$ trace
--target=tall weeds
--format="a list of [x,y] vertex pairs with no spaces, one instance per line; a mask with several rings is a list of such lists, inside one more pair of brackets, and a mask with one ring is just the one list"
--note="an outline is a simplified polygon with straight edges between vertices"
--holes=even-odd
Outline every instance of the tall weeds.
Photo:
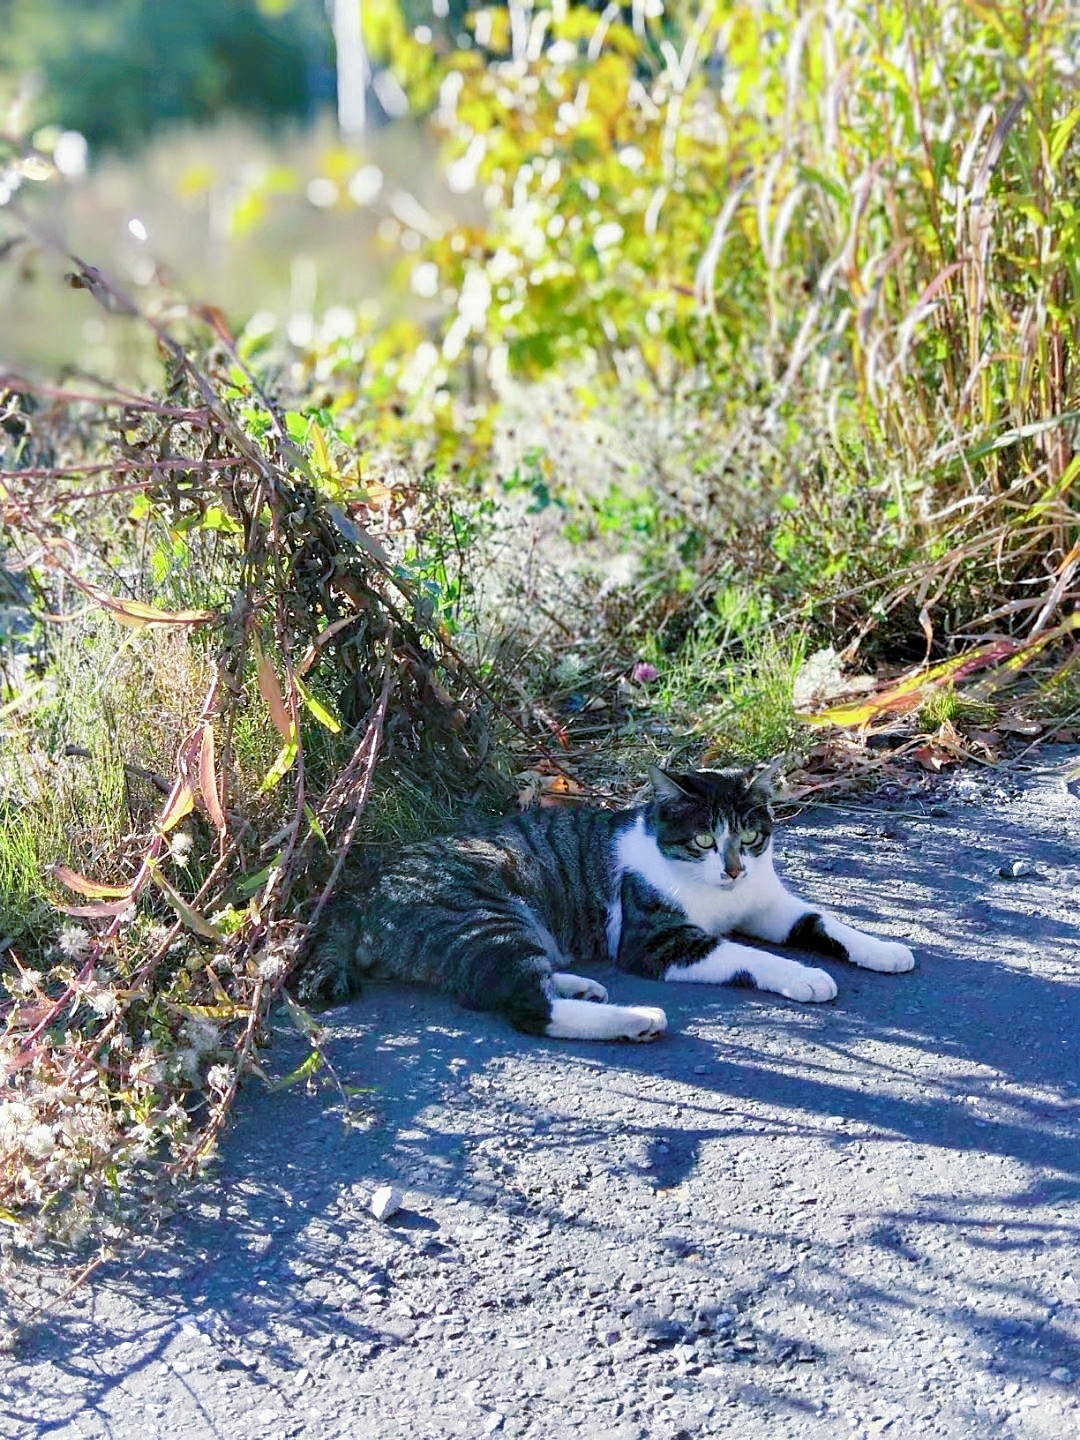
[[745,578],[756,580],[780,558],[779,594],[807,596],[856,640],[875,628],[895,644],[951,645],[988,628],[1037,637],[1075,598],[1077,360],[1078,18],[1066,3],[981,5],[963,0],[820,4],[721,2],[716,7],[538,12],[519,34],[498,11],[480,12],[474,26],[486,56],[454,54],[436,118],[447,139],[455,187],[481,190],[491,218],[477,227],[450,227],[421,260],[435,263],[452,303],[418,388],[435,422],[460,355],[485,368],[497,389],[505,372],[528,376],[585,356],[617,377],[624,392],[678,426],[671,463],[641,478],[658,486],[661,511],[682,511],[710,544],[747,550]]
[[[91,387],[79,392],[4,377],[4,461],[0,477],[5,572],[24,600],[28,629],[5,653],[7,734],[0,765],[5,952],[0,1053],[6,1092],[0,1108],[0,1221],[6,1228],[5,1253],[36,1250],[48,1239],[120,1233],[131,1213],[132,1188],[153,1156],[173,1179],[207,1161],[244,1073],[255,1071],[267,1013],[356,836],[380,758],[420,785],[433,781],[468,789],[488,779],[486,701],[407,565],[390,558],[410,495],[341,495],[335,453],[316,430],[311,457],[238,357],[223,321],[212,315],[213,346],[197,349],[144,315],[97,271],[80,266],[74,280],[153,331],[167,358],[168,384],[161,398]],[[315,1048],[305,1076],[319,1068],[318,1029],[306,1027]],[[57,936],[53,909],[69,918]]]

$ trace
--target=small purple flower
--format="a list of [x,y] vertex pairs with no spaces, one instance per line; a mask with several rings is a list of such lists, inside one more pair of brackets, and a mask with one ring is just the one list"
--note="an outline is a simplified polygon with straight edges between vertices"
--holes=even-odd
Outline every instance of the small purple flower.
[[659,674],[658,670],[651,662],[637,661],[631,671],[631,679],[637,683],[644,683],[657,679]]

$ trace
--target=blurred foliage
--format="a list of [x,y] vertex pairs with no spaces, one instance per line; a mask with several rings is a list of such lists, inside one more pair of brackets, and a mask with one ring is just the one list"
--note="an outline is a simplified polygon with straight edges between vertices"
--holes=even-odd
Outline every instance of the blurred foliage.
[[[671,465],[660,454],[651,476],[660,515],[677,511],[697,536],[698,568],[764,525],[768,543],[751,542],[752,574],[820,618],[835,598],[830,623],[904,631],[915,645],[1007,616],[1008,626],[1046,627],[1075,570],[1078,277],[1077,223],[1080,11],[1063,4],[839,4],[810,9],[792,0],[690,7],[677,3],[629,8],[478,9],[469,19],[474,44],[430,61],[440,78],[432,122],[445,139],[448,188],[479,203],[471,223],[428,223],[405,249],[401,279],[439,309],[401,335],[397,382],[416,416],[461,437],[460,395],[482,430],[507,376],[527,381],[583,364],[600,381],[579,392],[583,412],[605,402],[611,382],[671,423]],[[417,63],[414,35],[401,46],[401,83]],[[1046,614],[1040,577],[1064,577]],[[416,102],[422,109],[433,81],[425,74]]]
[[332,37],[321,0],[105,0],[2,0],[0,7],[0,76],[40,75],[39,92],[32,103],[34,122],[78,130],[97,147],[131,146],[146,139],[155,129],[182,121],[205,123],[233,110],[266,120],[310,116],[320,104],[332,101],[334,83]]

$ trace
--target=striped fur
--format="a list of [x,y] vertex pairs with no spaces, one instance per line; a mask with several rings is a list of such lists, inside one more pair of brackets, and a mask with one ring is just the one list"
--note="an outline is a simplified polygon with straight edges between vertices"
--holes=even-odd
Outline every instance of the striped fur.
[[652,1039],[666,1027],[662,1010],[607,1005],[603,987],[573,972],[611,961],[624,970],[654,978],[750,984],[803,1000],[829,999],[837,992],[830,976],[787,959],[719,938],[736,930],[768,940],[791,942],[875,968],[901,970],[915,963],[906,947],[865,937],[789,895],[774,874],[767,783],[736,770],[673,775],[653,771],[654,798],[648,805],[622,812],[564,808],[528,812],[476,833],[437,838],[402,850],[369,880],[347,885],[332,903],[298,980],[300,999],[336,1001],[356,993],[364,979],[411,981],[449,992],[470,1008],[502,1012],[522,1031],[568,1038]]

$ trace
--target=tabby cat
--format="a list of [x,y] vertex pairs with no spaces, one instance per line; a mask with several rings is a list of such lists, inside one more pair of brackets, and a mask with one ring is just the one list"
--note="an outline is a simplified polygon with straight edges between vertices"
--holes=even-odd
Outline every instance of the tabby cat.
[[470,1008],[501,1012],[520,1030],[559,1038],[652,1040],[667,1028],[665,1013],[651,1006],[609,1006],[604,986],[571,971],[614,961],[618,969],[657,980],[747,985],[800,1001],[829,1001],[838,989],[827,972],[727,938],[732,932],[816,952],[880,972],[910,971],[915,959],[907,945],[866,935],[788,893],[774,872],[769,779],[734,769],[673,774],[654,769],[652,802],[628,811],[558,808],[520,814],[485,832],[439,838],[404,848],[364,886],[350,885],[333,900],[299,978],[301,999],[337,1001],[357,992],[364,977],[422,983],[451,993]]

